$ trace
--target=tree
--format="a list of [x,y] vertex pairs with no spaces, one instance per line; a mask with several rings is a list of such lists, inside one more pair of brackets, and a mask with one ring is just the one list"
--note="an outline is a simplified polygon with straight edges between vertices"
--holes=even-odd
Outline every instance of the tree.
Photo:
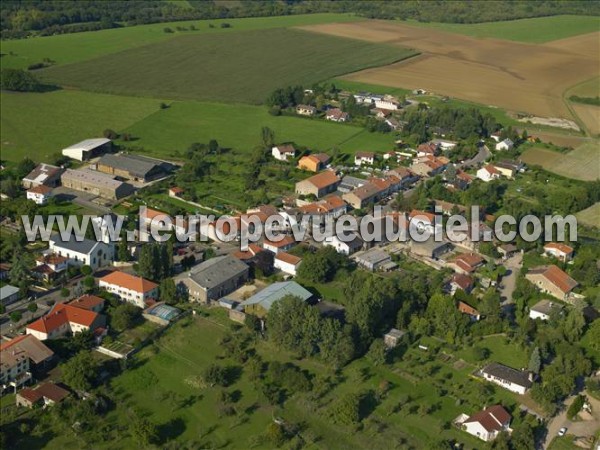
[[270,149],[274,145],[275,139],[275,135],[273,131],[273,130],[266,126],[261,128],[261,142],[265,150],[266,149]]
[[514,428],[511,438],[512,447],[516,450],[535,450],[535,439],[533,429],[531,425],[526,421],[525,421],[520,424]]
[[42,90],[43,86],[34,75],[24,70],[16,69],[3,69],[0,71],[1,89],[5,90],[21,92],[38,92]]
[[159,289],[159,294],[160,300],[168,304],[173,305],[177,303],[178,299],[177,293],[177,289],[173,279],[171,278],[167,278],[161,282]]
[[563,331],[566,338],[569,342],[574,343],[578,342],[583,334],[583,330],[585,326],[585,319],[582,311],[579,307],[571,308],[566,317],[564,324]]
[[24,177],[32,171],[36,167],[36,163],[29,157],[25,157],[18,163],[15,169],[15,175],[20,179]]
[[83,283],[87,291],[90,291],[94,289],[95,285],[95,280],[93,276],[89,275],[84,278]]
[[119,260],[125,262],[129,261],[131,256],[129,252],[127,242],[126,240],[122,238],[119,242],[118,245],[118,251],[117,256]]
[[204,381],[208,383],[212,386],[216,384],[222,386],[227,386],[229,383],[228,374],[228,370],[224,367],[216,364],[212,364],[206,368],[203,374]]
[[375,339],[372,343],[366,356],[369,360],[374,366],[378,366],[386,364],[387,360],[387,349],[382,339]]
[[156,443],[158,440],[158,431],[156,426],[147,419],[136,413],[129,424],[131,434],[139,445],[144,448]]
[[265,437],[275,448],[279,448],[285,442],[287,437],[285,431],[282,426],[274,422],[269,424],[265,433]]
[[38,308],[38,306],[36,302],[32,302],[28,304],[27,308],[32,314],[36,312]]
[[351,425],[357,424],[360,420],[360,411],[361,395],[354,393],[349,393],[340,398],[333,406],[332,411],[332,415],[335,422],[340,424]]
[[111,324],[115,329],[119,331],[123,331],[134,326],[141,318],[142,309],[130,303],[125,303],[116,307],[112,313],[111,318]]
[[60,292],[61,297],[65,298],[69,297],[70,294],[70,290],[68,288],[64,287],[63,287]]
[[22,319],[22,315],[21,312],[17,311],[14,311],[10,313],[10,320],[15,323],[20,321]]
[[220,148],[218,143],[217,140],[213,139],[211,139],[208,144],[209,152],[212,154],[216,154],[219,152]]
[[589,338],[588,342],[590,342],[590,346],[596,350],[600,350],[600,320],[595,320],[589,327],[585,337]]
[[86,391],[91,388],[96,378],[98,365],[97,361],[89,351],[81,351],[74,356],[65,363],[61,365],[63,379],[66,384],[76,390],[81,391]]
[[323,283],[331,280],[339,269],[347,264],[347,258],[343,255],[339,254],[333,247],[325,246],[319,249],[314,253],[306,255],[302,264],[298,270],[298,276],[308,281]]
[[6,311],[6,306],[2,303],[0,303],[0,314],[4,314]]
[[105,138],[113,140],[118,138],[119,137],[118,133],[111,129],[105,129],[103,133],[103,134]]
[[540,354],[539,347],[535,347],[531,354],[528,366],[528,369],[532,372],[536,374],[539,374],[541,366],[541,358]]
[[22,255],[15,254],[9,274],[10,279],[12,283],[17,285],[24,281],[29,280],[29,270],[25,261]]

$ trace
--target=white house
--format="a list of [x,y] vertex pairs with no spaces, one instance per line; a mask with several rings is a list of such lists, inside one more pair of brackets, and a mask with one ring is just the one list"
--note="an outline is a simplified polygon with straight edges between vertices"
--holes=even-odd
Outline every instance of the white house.
[[75,236],[71,235],[69,241],[63,241],[60,236],[57,234],[50,237],[49,246],[49,252],[68,258],[68,264],[78,266],[88,265],[94,270],[104,266],[110,265],[114,260],[114,245],[85,238],[81,240],[77,240]]
[[276,159],[280,161],[286,161],[290,158],[294,158],[296,151],[293,145],[289,144],[284,144],[286,145],[281,145],[272,147],[272,156]]
[[348,113],[344,112],[338,108],[330,108],[326,113],[326,120],[337,122],[344,122],[348,121],[349,117]]
[[35,187],[30,188],[27,192],[27,199],[34,201],[37,205],[42,205],[46,204],[48,200],[51,196],[52,188],[44,185],[40,185]]
[[278,241],[273,241],[266,239],[263,242],[263,248],[277,254],[280,252],[286,252],[297,244],[296,240],[291,235],[286,235],[281,239],[276,240]]
[[299,257],[295,256],[285,252],[280,251],[275,255],[274,260],[274,267],[278,269],[287,274],[295,276],[300,265],[303,260]]
[[27,325],[26,329],[26,333],[34,336],[41,341],[58,338],[63,336],[68,333],[73,334],[89,330],[92,331],[105,326],[106,321],[104,316],[95,312],[67,304],[59,303],[46,315]]
[[146,308],[145,301],[150,298],[157,299],[159,285],[143,278],[128,274],[124,272],[114,271],[99,280],[99,287],[117,295],[123,300],[134,304],[139,307]]
[[375,154],[372,152],[357,152],[355,155],[355,159],[354,161],[356,166],[360,166],[366,164],[371,166],[374,162],[375,158]]
[[323,242],[323,246],[330,246],[335,248],[336,252],[341,254],[348,255],[360,250],[363,246],[363,241],[356,235],[350,240],[344,242],[334,235],[326,238]]
[[551,314],[553,310],[560,310],[562,309],[561,305],[555,302],[548,300],[541,300],[541,301],[532,306],[529,312],[529,316],[532,320],[539,319],[545,321],[549,320]]
[[392,99],[385,98],[383,99],[376,99],[374,103],[375,103],[375,107],[379,109],[392,110],[394,111],[400,109],[400,104],[396,101]]
[[519,370],[497,363],[491,363],[482,369],[481,370],[481,376],[486,380],[496,384],[512,392],[523,395],[533,385],[533,375],[531,372],[524,370]]
[[489,164],[478,170],[476,176],[480,179],[485,182],[489,182],[493,180],[501,178],[501,174],[493,165]]
[[564,262],[566,262],[572,259],[574,250],[573,248],[565,244],[561,243],[549,242],[544,247],[544,255],[552,256]]
[[498,150],[508,150],[513,149],[514,145],[513,141],[507,138],[500,142],[499,142],[495,145],[495,149]]
[[501,405],[494,405],[476,413],[462,421],[461,427],[466,432],[486,442],[492,441],[503,431],[510,432],[510,426],[511,416]]

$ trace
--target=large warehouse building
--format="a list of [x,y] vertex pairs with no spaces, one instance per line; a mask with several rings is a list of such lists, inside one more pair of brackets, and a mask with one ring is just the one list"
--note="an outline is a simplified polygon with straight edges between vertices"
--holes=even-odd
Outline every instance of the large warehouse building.
[[173,170],[173,165],[167,162],[139,155],[119,153],[121,154],[106,154],[97,163],[96,168],[98,171],[135,181],[146,182],[161,178]]
[[81,161],[88,160],[92,158],[111,151],[112,145],[111,140],[106,138],[96,138],[92,139],[88,139],[72,145],[62,150],[62,155]]
[[108,175],[89,170],[77,170],[67,169],[62,175],[61,180],[64,187],[93,194],[107,199],[116,200],[127,196],[133,193],[134,189],[132,185],[121,181],[116,180],[112,177]]

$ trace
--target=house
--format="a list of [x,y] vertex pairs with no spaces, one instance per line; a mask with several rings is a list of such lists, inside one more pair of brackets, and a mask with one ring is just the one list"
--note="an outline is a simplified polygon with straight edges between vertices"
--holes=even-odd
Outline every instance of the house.
[[410,171],[419,176],[424,177],[432,177],[444,171],[449,161],[446,158],[442,159],[442,157],[438,158],[430,155],[427,155],[423,157],[416,160],[410,167]]
[[551,242],[544,245],[544,253],[545,255],[554,257],[564,262],[570,261],[573,257],[574,249],[566,244],[561,243],[557,243]]
[[247,263],[252,263],[256,261],[256,256],[260,253],[264,252],[265,250],[256,244],[252,243],[248,245],[247,250],[239,250],[233,253],[232,252],[232,256],[238,259]]
[[376,202],[380,194],[379,188],[372,183],[368,182],[361,186],[350,192],[346,193],[342,195],[342,199],[351,206],[355,209],[360,209],[371,203]]
[[494,405],[476,413],[462,421],[461,428],[468,433],[486,442],[493,441],[503,431],[510,432],[510,428],[511,416],[501,405]]
[[401,108],[401,106],[399,102],[391,97],[386,97],[382,99],[375,99],[374,103],[376,108],[388,110],[395,111]]
[[472,273],[476,271],[480,267],[484,265],[485,261],[481,256],[475,253],[462,253],[449,263],[450,265],[457,273],[467,275]]
[[5,285],[0,288],[0,304],[5,306],[13,303],[19,300],[19,288],[11,285]]
[[390,349],[397,347],[400,342],[402,338],[406,333],[405,331],[399,330],[395,328],[391,328],[383,337],[384,343],[387,348]]
[[501,172],[498,170],[492,164],[488,164],[482,168],[478,169],[476,176],[480,179],[485,182],[489,182],[493,180],[499,179],[501,176]]
[[272,252],[277,255],[280,252],[286,252],[292,249],[297,243],[293,236],[289,235],[284,235],[281,239],[277,241],[273,241],[266,239],[263,242],[263,248]]
[[175,307],[168,305],[163,302],[158,302],[152,304],[147,308],[143,311],[142,316],[147,320],[162,326],[166,326],[173,322],[182,314],[181,310]]
[[300,104],[295,107],[296,114],[306,116],[314,116],[318,110],[313,106],[301,104]]
[[43,372],[48,364],[52,359],[55,353],[33,335],[25,334],[27,335],[21,335],[7,342],[0,343],[0,391],[10,385],[16,388],[29,380],[38,372]]
[[514,145],[513,141],[507,138],[499,142],[495,145],[495,149],[500,151],[503,150],[511,150],[514,146]]
[[339,197],[335,195],[328,195],[321,200],[303,205],[299,209],[302,214],[313,216],[338,218],[347,212],[347,204]]
[[35,388],[24,388],[16,394],[16,405],[31,408],[35,405],[42,403],[46,406],[52,406],[55,404],[60,402],[70,395],[69,391],[51,382],[47,382],[40,385]]
[[283,161],[287,161],[289,157],[289,159],[294,158],[296,151],[295,147],[291,144],[283,144],[276,146],[272,147],[272,155],[276,160]]
[[232,256],[218,256],[205,261],[194,267],[189,271],[179,275],[174,279],[179,289],[185,290],[188,294],[191,301],[206,303],[217,300],[227,295],[242,286],[249,279],[249,269],[248,265]]
[[545,321],[549,320],[553,311],[558,311],[562,310],[562,306],[555,302],[545,299],[540,301],[531,307],[529,313],[529,317],[534,320],[539,319]]
[[104,309],[105,301],[103,298],[93,295],[86,294],[68,303],[70,305],[82,309],[99,313]]
[[432,232],[433,232],[435,225],[435,221],[436,217],[434,213],[418,210],[412,210],[409,215],[409,221],[411,225],[415,227],[419,230],[423,230],[427,229]]
[[366,251],[357,253],[352,257],[358,265],[366,269],[374,272],[379,270],[388,271],[394,269],[397,265],[391,261],[391,256],[382,250],[376,247]]
[[97,171],[108,174],[113,176],[144,183],[165,177],[175,169],[173,165],[164,161],[137,154],[118,153],[120,154],[109,154],[102,156],[95,166]]
[[50,237],[49,246],[49,251],[54,254],[68,258],[67,264],[78,266],[88,265],[94,270],[104,266],[110,265],[114,260],[114,245],[85,238],[78,240],[80,238],[71,235],[68,241],[63,241],[59,234],[55,234]]
[[375,158],[375,153],[373,152],[364,152],[360,151],[362,152],[357,152],[355,155],[354,162],[356,166],[360,166],[365,164],[370,165],[374,164]]
[[494,164],[493,163],[493,167],[503,176],[510,179],[514,178],[515,175],[517,171],[513,165],[504,163],[502,162],[498,162]]
[[302,170],[306,170],[314,172],[318,172],[322,169],[325,168],[331,157],[323,153],[319,153],[303,156],[299,161],[297,167]]
[[550,265],[546,266],[540,266],[529,270],[529,271],[525,276],[525,278],[534,284],[541,292],[546,293],[560,300],[567,301],[571,293],[578,285],[577,281],[576,281],[555,265]]
[[495,362],[487,365],[480,372],[481,376],[486,380],[496,384],[512,392],[523,395],[533,384],[533,375],[531,372],[524,370],[518,370]]
[[42,205],[46,204],[48,200],[51,196],[52,188],[44,185],[40,185],[31,188],[28,190],[26,195],[28,200],[33,200],[37,205]]
[[405,187],[411,185],[419,179],[419,177],[406,167],[398,167],[393,169],[386,172],[386,176],[394,176],[400,180],[400,187]]
[[181,197],[184,191],[182,188],[178,187],[172,187],[168,189],[168,193],[169,197],[176,198],[177,198]]
[[35,187],[44,186],[51,188],[58,186],[60,183],[60,177],[64,169],[48,164],[42,163],[36,166],[29,174],[22,179],[22,184],[25,189],[30,189]]
[[112,176],[92,170],[80,170],[66,169],[61,178],[62,185],[67,188],[92,194],[110,200],[117,200],[128,196],[132,194],[134,190],[132,185],[116,179]]
[[313,297],[312,293],[294,281],[287,281],[285,282],[277,282],[270,285],[256,294],[244,301],[239,305],[246,314],[251,314],[260,317],[264,317],[270,309],[272,305],[286,297],[291,296],[299,298],[306,303]]
[[412,239],[409,242],[410,253],[417,256],[428,258],[436,260],[440,259],[442,255],[446,253],[452,249],[452,243],[445,241],[436,241],[431,235],[428,239],[422,242],[416,241]]
[[440,145],[433,142],[428,142],[430,143],[426,143],[420,144],[417,148],[417,156],[419,157],[430,156],[435,156],[439,154]]
[[518,249],[515,244],[509,243],[508,244],[504,244],[497,247],[496,249],[503,259],[507,259],[518,251]]
[[295,276],[300,265],[302,261],[302,258],[295,256],[283,251],[278,251],[274,258],[274,267],[289,275]]
[[452,277],[449,283],[450,291],[453,296],[459,289],[465,292],[465,293],[469,293],[472,289],[474,285],[474,281],[472,277],[464,274],[455,273]]
[[438,146],[438,148],[442,150],[443,151],[448,151],[454,149],[457,145],[458,143],[454,141],[447,140],[441,139],[432,139],[431,143]]
[[396,156],[396,152],[394,151],[387,151],[389,152],[385,152],[382,157],[386,161],[390,159],[395,157]]
[[459,301],[457,307],[457,308],[461,313],[469,315],[471,319],[475,321],[479,321],[480,320],[482,316],[480,312],[475,308],[462,301]]
[[318,198],[322,197],[335,191],[340,182],[340,179],[333,170],[326,170],[309,178],[296,183],[295,188],[296,194],[303,195],[313,195]]
[[336,122],[346,122],[348,121],[350,117],[348,113],[344,112],[338,108],[330,108],[326,113],[326,120],[328,120]]
[[102,138],[96,138],[94,139],[88,139],[72,145],[62,150],[63,155],[79,161],[84,161],[111,151],[112,144],[110,139]]
[[67,270],[69,259],[66,257],[53,254],[45,254],[47,255],[42,255],[36,258],[36,267],[32,269],[32,274],[35,278],[43,280],[47,282],[54,280]]
[[68,333],[74,334],[80,332],[89,330],[93,332],[98,328],[104,328],[106,325],[106,318],[102,315],[92,311],[80,308],[68,304],[60,303],[54,306],[48,314],[27,325],[26,329],[26,333],[34,336],[41,341],[58,338],[63,336]]
[[354,237],[348,241],[344,241],[340,240],[338,236],[334,235],[325,238],[323,242],[323,246],[329,246],[335,248],[336,252],[342,254],[346,255],[350,255],[362,249],[364,245],[364,243],[360,237],[356,234],[354,234]]
[[0,280],[5,280],[9,278],[10,271],[11,269],[11,265],[6,263],[0,263]]
[[394,117],[387,117],[384,122],[393,130],[397,130],[403,127],[402,121],[399,120]]
[[490,136],[495,142],[500,142],[501,138],[501,132],[499,131],[495,131],[497,132],[493,132]]
[[349,192],[367,183],[367,180],[349,175],[347,175],[342,178],[340,185],[338,187],[338,191],[345,193]]
[[99,279],[99,287],[105,289],[109,292],[115,294],[123,300],[142,308],[146,308],[146,299],[158,299],[158,291],[159,285],[144,278],[119,271],[114,271]]

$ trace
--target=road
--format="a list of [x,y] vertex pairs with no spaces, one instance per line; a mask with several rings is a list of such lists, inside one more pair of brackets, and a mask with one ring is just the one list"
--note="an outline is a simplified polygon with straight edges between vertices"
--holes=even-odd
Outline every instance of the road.
[[502,307],[513,303],[512,295],[515,289],[517,277],[522,265],[523,255],[519,252],[499,263],[502,264],[507,268],[507,274],[502,279],[500,292],[502,301]]
[[585,390],[582,394],[586,395],[591,405],[595,420],[589,421],[581,421],[573,422],[568,419],[566,413],[569,406],[575,399],[575,395],[571,396],[565,400],[564,407],[559,414],[553,417],[547,424],[547,434],[543,445],[543,449],[547,449],[552,441],[557,435],[559,430],[563,427],[567,427],[567,433],[577,437],[584,436],[588,436],[594,434],[600,427],[600,401],[588,395],[587,396]]
[[481,163],[482,163],[490,157],[492,153],[486,145],[482,145],[479,149],[478,153],[474,157],[469,160],[467,160],[462,163],[457,165],[457,168],[467,168],[471,167],[476,166]]

